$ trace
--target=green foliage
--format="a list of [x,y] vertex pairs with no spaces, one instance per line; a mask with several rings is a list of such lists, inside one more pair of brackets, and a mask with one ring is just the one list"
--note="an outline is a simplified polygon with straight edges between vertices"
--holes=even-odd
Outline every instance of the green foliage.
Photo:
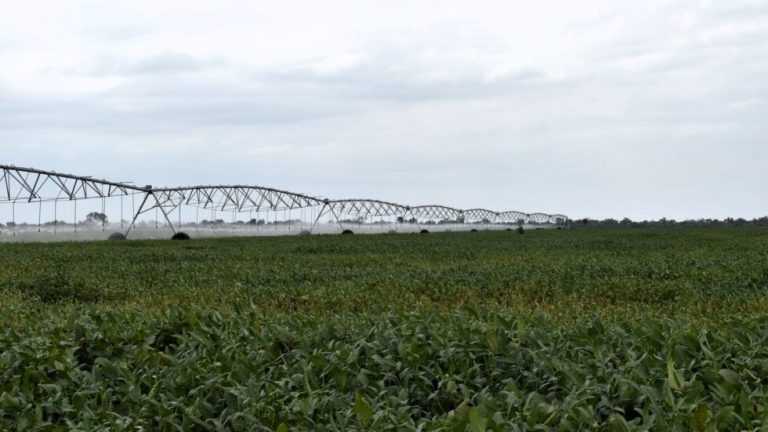
[[363,400],[359,393],[355,393],[354,407],[354,411],[358,421],[364,426],[367,426],[371,424],[373,417],[373,411],[371,407]]
[[[67,315],[62,323],[45,322],[40,329],[21,331],[5,326],[0,331],[0,429],[31,429],[39,428],[181,430],[250,430],[258,424],[267,430],[451,430],[490,431],[555,429],[560,430],[751,430],[767,421],[764,377],[768,376],[768,319],[752,320],[730,330],[700,329],[669,320],[598,325],[593,321],[573,321],[566,328],[544,318],[533,321],[502,313],[478,314],[470,310],[447,315],[414,313],[371,316],[341,314],[332,318],[283,318],[255,317],[245,309],[233,314],[176,307],[154,318],[142,313],[91,307]],[[678,364],[686,366],[672,386],[668,377]],[[32,319],[35,311],[20,309],[16,312]]]
[[73,274],[65,262],[55,262],[48,266],[46,270],[28,278],[18,281],[14,284],[15,288],[25,295],[34,297],[47,304],[70,302],[92,303],[102,299],[103,293],[89,285],[84,279]]
[[768,232],[746,227],[740,230],[660,229],[529,231],[524,237],[497,232],[388,236],[318,236],[246,239],[192,240],[188,242],[123,242],[2,245],[0,275],[0,430],[259,430],[268,431],[345,430],[525,431],[530,430],[760,430],[768,421],[766,394],[768,371]]
[[762,229],[629,229],[623,230],[528,231],[525,236],[507,236],[504,232],[434,233],[428,236],[307,236],[197,240],[186,242],[150,241],[36,244],[2,244],[0,275],[0,293],[16,293],[30,285],[29,292],[61,285],[72,287],[74,297],[84,288],[93,292],[78,302],[94,300],[120,306],[164,310],[170,305],[204,305],[230,310],[239,304],[257,304],[262,311],[330,316],[342,311],[366,313],[421,310],[448,312],[468,306],[481,310],[514,310],[520,314],[542,313],[563,319],[588,315],[638,318],[656,316],[711,322],[765,310],[768,279],[768,231]]

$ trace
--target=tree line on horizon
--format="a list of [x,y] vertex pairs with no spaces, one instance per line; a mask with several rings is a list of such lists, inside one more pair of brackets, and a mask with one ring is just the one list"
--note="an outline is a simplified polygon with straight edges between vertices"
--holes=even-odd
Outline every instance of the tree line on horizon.
[[619,220],[611,218],[603,219],[596,219],[586,218],[571,220],[570,223],[572,227],[662,227],[671,226],[694,227],[741,227],[745,226],[764,227],[768,227],[768,215],[763,217],[751,219],[737,218],[714,219],[708,218],[679,220],[663,218],[656,220],[650,220],[636,221],[626,218]]

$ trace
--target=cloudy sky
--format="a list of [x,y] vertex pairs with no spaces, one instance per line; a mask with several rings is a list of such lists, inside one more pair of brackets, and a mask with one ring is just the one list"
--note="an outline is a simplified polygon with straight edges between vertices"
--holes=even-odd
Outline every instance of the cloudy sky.
[[564,213],[572,217],[658,218],[757,217],[768,213],[768,1],[485,1],[188,1],[131,1],[8,2],[0,16],[0,162],[153,185],[243,183],[263,185],[334,198],[368,197],[405,203]]

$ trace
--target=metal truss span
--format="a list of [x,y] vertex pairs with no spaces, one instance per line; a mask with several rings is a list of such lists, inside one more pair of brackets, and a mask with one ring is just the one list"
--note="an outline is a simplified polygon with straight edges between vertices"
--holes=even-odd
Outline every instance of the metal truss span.
[[[181,206],[190,206],[199,209],[233,213],[271,211],[289,211],[298,209],[319,208],[314,225],[324,216],[333,217],[341,226],[344,215],[362,220],[369,218],[395,218],[399,222],[450,223],[454,224],[473,223],[502,224],[542,224],[565,225],[568,219],[566,215],[509,211],[497,212],[492,210],[476,208],[464,210],[440,205],[425,205],[411,206],[372,199],[350,199],[332,200],[273,188],[250,185],[209,185],[178,187],[167,187],[139,186],[131,183],[121,182],[9,165],[0,165],[0,203],[30,203],[59,202],[98,199],[104,200],[116,197],[139,198],[140,206],[132,208],[132,219],[125,233],[127,237],[141,215],[153,210],[160,213],[174,232],[181,223]],[[178,224],[174,225],[170,215],[178,209]]]
[[68,174],[64,174],[53,171],[44,171],[31,168],[21,168],[13,166],[0,165],[1,172],[0,177],[0,197],[2,201],[12,202],[25,201],[29,202],[61,200],[69,200],[111,197],[115,196],[128,195],[130,190],[139,190],[130,185]]

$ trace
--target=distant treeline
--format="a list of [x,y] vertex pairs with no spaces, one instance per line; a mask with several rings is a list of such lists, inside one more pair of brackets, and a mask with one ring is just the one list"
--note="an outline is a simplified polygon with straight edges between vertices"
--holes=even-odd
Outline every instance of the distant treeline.
[[572,227],[657,227],[670,226],[693,227],[741,227],[745,226],[760,227],[768,227],[768,216],[749,220],[742,218],[710,219],[691,219],[679,221],[672,219],[663,218],[658,220],[652,220],[634,221],[628,218],[620,220],[610,218],[601,220],[587,218],[572,220],[569,221]]

